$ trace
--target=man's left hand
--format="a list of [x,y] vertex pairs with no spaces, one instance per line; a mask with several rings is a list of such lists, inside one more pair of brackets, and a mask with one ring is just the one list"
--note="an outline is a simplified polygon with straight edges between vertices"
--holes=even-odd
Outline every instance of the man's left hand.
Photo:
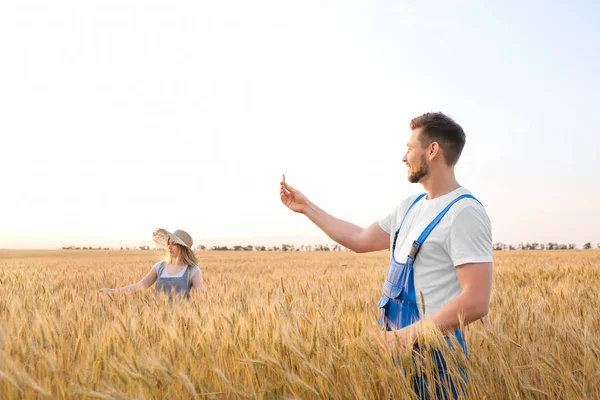
[[406,327],[398,330],[388,331],[385,332],[385,338],[387,343],[390,347],[403,346],[410,343],[413,339],[410,328]]

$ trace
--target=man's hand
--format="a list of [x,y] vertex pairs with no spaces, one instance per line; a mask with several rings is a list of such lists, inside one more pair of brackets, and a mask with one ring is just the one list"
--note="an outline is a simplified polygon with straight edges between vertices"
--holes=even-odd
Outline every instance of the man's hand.
[[389,331],[385,331],[385,336],[386,342],[391,348],[406,346],[404,345],[411,344],[414,340],[414,335],[409,328],[410,327],[406,327],[398,330]]
[[299,213],[304,213],[305,208],[308,202],[306,196],[286,183],[282,181],[280,184],[280,197],[283,204],[293,211]]
[[113,295],[115,294],[115,290],[110,288],[103,288],[98,290],[98,293],[103,293],[111,295]]
[[440,332],[428,319],[422,319],[410,325],[400,329],[391,331],[385,331],[385,337],[386,341],[391,347],[412,345],[419,340],[421,340],[427,336],[432,337],[440,334]]

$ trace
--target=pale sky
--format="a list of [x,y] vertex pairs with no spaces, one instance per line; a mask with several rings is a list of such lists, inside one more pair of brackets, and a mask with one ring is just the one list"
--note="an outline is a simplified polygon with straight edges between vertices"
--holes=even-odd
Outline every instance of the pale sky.
[[332,242],[305,217],[287,210],[279,200],[279,181],[284,170],[287,181],[332,215],[365,227],[389,213],[406,197],[423,189],[407,182],[403,158],[410,119],[427,111],[444,111],[464,127],[468,141],[456,170],[458,181],[482,201],[492,221],[494,242],[558,242],[569,243],[600,242],[599,173],[600,121],[597,108],[600,102],[599,2],[576,2],[394,1],[257,1],[7,1],[0,2],[0,133],[1,137],[0,248],[55,248],[65,245],[93,246],[150,245],[154,228],[185,229],[198,245],[322,244]]

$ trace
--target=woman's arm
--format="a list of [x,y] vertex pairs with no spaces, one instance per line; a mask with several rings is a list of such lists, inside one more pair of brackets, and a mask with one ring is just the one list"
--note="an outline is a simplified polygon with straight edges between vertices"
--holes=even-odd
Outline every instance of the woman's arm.
[[202,293],[204,289],[204,286],[201,272],[199,271],[193,275],[191,279],[192,285],[192,290],[197,293]]
[[99,290],[99,292],[112,294],[119,293],[125,293],[129,292],[134,293],[140,290],[144,290],[153,285],[158,277],[157,273],[154,267],[139,281],[139,282],[119,288],[115,289],[105,288]]

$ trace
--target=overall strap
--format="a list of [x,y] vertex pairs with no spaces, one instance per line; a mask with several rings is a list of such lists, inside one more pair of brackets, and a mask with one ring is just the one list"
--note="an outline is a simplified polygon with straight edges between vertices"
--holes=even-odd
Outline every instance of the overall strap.
[[409,207],[405,213],[402,220],[400,225],[395,234],[391,251],[392,256],[393,255],[395,250],[397,240],[398,236],[403,224],[406,217],[415,204],[419,202],[426,194],[427,193],[422,193],[417,197]]
[[455,199],[446,206],[428,226],[424,230],[416,241],[414,241],[410,251],[409,256],[414,260],[419,251],[421,246],[428,236],[455,203],[464,198],[471,198],[475,200],[481,204],[475,197],[469,194],[463,194]]
[[191,286],[191,278],[192,266],[188,264],[186,271],[187,283],[187,288],[190,288]]

